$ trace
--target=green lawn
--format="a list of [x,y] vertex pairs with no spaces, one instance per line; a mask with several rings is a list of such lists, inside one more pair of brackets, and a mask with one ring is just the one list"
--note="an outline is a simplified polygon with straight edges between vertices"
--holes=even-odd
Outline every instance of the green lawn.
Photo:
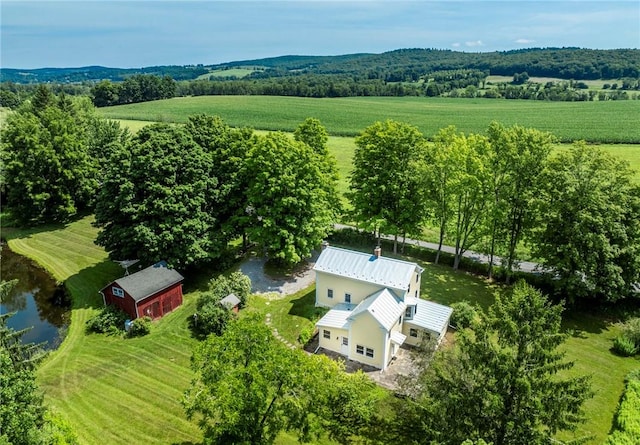
[[189,116],[201,113],[218,115],[231,125],[237,127],[249,126],[257,129],[292,131],[308,116],[320,119],[331,135],[354,136],[376,121],[392,119],[412,124],[418,127],[425,136],[430,137],[442,128],[452,124],[465,133],[483,133],[491,121],[496,120],[508,126],[516,124],[551,132],[564,141],[583,140],[605,143],[640,143],[640,108],[637,101],[573,102],[556,102],[505,100],[429,98],[419,97],[366,97],[319,99],[291,97],[257,96],[201,96],[175,98],[166,100],[100,108],[99,113],[108,118],[152,121],[185,122]]

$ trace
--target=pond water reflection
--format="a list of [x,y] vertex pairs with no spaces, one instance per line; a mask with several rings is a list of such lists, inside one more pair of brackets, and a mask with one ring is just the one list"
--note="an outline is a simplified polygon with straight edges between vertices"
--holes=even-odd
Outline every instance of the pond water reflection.
[[48,349],[53,349],[57,347],[63,338],[70,320],[70,301],[67,297],[63,286],[58,286],[48,273],[28,259],[12,252],[7,245],[3,243],[1,252],[0,271],[1,280],[7,281],[17,279],[16,285],[4,301],[0,302],[0,313],[17,312],[7,320],[7,325],[15,330],[33,327],[22,337],[24,342],[33,343],[44,343],[43,348]]

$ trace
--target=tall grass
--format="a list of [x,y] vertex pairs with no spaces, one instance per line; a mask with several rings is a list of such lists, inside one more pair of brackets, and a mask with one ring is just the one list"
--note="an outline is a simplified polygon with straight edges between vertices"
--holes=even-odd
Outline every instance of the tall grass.
[[428,98],[420,97],[366,97],[321,99],[263,96],[202,96],[178,98],[98,109],[102,115],[109,118],[154,121],[185,122],[188,116],[200,113],[219,115],[229,124],[237,127],[248,126],[258,129],[292,131],[308,116],[320,119],[331,135],[346,136],[356,135],[375,121],[392,119],[413,124],[427,137],[433,136],[439,129],[452,124],[465,133],[483,133],[491,121],[495,120],[509,126],[516,124],[551,132],[563,141],[585,140],[590,142],[611,143],[640,143],[640,107],[637,101],[569,102],[550,102],[510,100]]

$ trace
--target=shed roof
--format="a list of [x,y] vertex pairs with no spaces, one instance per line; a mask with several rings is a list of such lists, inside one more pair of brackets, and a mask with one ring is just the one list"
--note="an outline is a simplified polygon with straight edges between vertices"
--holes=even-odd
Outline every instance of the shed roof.
[[433,332],[439,334],[448,326],[453,309],[450,307],[425,300],[419,299],[416,302],[416,312],[412,319],[405,319],[405,323],[419,327]]
[[406,290],[410,284],[416,270],[420,273],[424,270],[415,263],[369,254],[333,247],[326,247],[320,255],[314,266],[314,270],[361,281],[368,282],[391,288]]
[[123,277],[118,279],[114,282],[127,293],[137,302],[142,300],[175,284],[180,282],[184,279],[182,275],[173,269],[169,269],[165,261],[161,261],[140,271]]
[[365,299],[353,310],[349,319],[351,320],[363,313],[368,312],[372,316],[389,332],[394,324],[405,311],[406,307],[405,303],[394,294],[392,290],[386,288],[376,292]]
[[233,293],[231,293],[225,297],[220,300],[220,304],[224,305],[225,307],[232,308],[236,306],[241,302],[239,298]]

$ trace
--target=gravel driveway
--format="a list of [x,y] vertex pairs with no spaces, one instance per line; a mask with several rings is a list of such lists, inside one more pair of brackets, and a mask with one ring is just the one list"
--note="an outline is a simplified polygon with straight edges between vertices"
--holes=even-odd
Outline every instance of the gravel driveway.
[[314,283],[315,279],[315,274],[313,267],[319,254],[315,253],[304,265],[297,268],[292,276],[273,277],[265,273],[264,267],[267,259],[263,257],[250,257],[241,264],[239,270],[250,278],[252,283],[252,293],[264,294],[269,293],[275,293],[281,296],[293,294],[308,287]]

